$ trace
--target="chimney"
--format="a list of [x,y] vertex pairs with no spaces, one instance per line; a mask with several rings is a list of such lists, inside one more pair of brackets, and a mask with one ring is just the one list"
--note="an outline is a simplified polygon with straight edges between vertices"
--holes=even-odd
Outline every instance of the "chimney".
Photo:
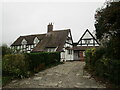
[[53,31],[53,27],[52,23],[49,23],[48,27],[46,28],[48,29],[47,32],[47,33]]

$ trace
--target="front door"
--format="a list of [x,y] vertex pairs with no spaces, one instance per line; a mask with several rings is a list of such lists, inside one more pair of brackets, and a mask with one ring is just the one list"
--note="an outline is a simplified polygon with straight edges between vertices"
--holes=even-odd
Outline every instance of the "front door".
[[79,52],[80,56],[80,60],[83,61],[84,61],[83,51],[81,51]]

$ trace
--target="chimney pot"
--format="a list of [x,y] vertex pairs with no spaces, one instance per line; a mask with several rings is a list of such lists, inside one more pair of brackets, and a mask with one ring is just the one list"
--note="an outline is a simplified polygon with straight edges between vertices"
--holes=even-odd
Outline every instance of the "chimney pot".
[[49,24],[47,27],[48,30],[46,31],[49,32],[53,31],[53,27],[52,22],[50,23]]

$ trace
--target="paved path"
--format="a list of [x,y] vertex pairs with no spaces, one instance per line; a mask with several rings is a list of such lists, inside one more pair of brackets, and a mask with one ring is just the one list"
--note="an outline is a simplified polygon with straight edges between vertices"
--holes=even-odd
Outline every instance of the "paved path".
[[87,72],[83,71],[83,68],[85,64],[84,62],[76,61],[72,62],[65,62],[65,64],[61,64],[57,66],[47,69],[36,74],[35,75],[35,76],[21,80],[15,80],[13,81],[9,84],[5,86],[6,88],[10,87],[15,88],[104,88],[105,86],[100,84],[97,82],[92,78],[90,76]]

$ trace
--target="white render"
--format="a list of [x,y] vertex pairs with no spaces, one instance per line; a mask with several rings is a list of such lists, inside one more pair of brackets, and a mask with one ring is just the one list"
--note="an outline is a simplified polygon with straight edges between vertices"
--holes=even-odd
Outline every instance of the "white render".
[[65,49],[65,51],[60,53],[61,59],[61,61],[73,61],[75,59],[73,57],[73,50],[71,50],[72,52],[71,54],[68,54],[68,50]]
[[[71,48],[73,47],[72,42],[72,40],[70,38],[68,41],[67,39],[63,49],[63,52],[60,53],[61,59],[61,61],[73,61],[74,59],[74,51],[69,49],[66,49],[68,48],[66,47]],[[68,37],[71,37],[69,33]]]

